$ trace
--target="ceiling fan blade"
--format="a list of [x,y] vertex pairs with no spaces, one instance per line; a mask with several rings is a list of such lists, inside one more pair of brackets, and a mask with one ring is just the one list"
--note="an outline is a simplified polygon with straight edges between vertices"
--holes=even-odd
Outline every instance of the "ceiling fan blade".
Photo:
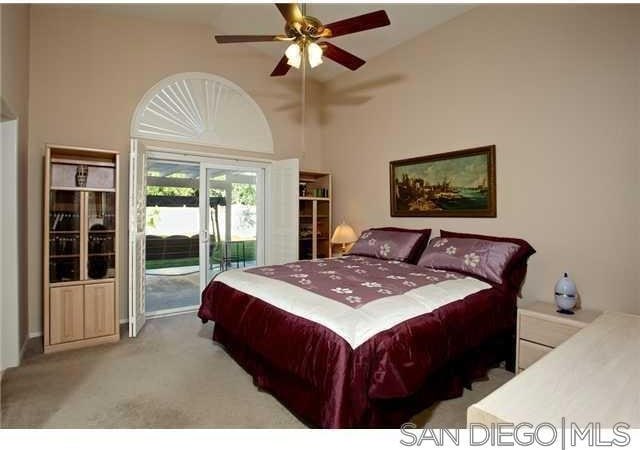
[[289,64],[287,62],[287,58],[285,54],[280,60],[270,75],[271,76],[273,77],[278,76],[283,76],[287,74],[290,68]]
[[328,58],[348,68],[353,71],[357,70],[360,67],[367,62],[360,58],[328,42],[323,42],[319,45],[323,48],[323,55]]
[[277,3],[276,6],[279,10],[282,15],[289,24],[298,23],[304,23],[304,17],[297,3]]
[[324,37],[335,37],[359,32],[390,25],[390,20],[387,14],[384,10],[377,11],[354,17],[342,20],[329,24],[325,25],[325,31],[323,34]]
[[216,35],[214,37],[217,43],[221,44],[230,43],[236,43],[259,42],[276,42],[288,40],[290,39],[285,36],[281,35]]

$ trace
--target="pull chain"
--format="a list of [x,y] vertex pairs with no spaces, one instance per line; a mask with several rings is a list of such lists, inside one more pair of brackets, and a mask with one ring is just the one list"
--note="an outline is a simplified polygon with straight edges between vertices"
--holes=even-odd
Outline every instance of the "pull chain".
[[302,83],[301,96],[302,94],[301,103],[301,124],[302,128],[301,133],[301,147],[302,157],[304,157],[306,150],[306,48],[302,48]]
[[[302,76],[301,80],[302,84],[301,89],[301,124],[302,128],[301,133],[301,155],[303,159],[306,152],[306,60],[306,43],[302,46],[301,53]],[[301,11],[303,16],[307,16],[307,4],[304,2],[300,4]]]

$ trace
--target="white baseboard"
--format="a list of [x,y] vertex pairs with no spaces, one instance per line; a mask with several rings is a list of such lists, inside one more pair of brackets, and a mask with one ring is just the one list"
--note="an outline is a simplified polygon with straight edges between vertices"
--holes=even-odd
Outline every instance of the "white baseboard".
[[20,351],[19,358],[20,364],[22,364],[22,363],[29,339],[28,336],[24,341],[24,342]]

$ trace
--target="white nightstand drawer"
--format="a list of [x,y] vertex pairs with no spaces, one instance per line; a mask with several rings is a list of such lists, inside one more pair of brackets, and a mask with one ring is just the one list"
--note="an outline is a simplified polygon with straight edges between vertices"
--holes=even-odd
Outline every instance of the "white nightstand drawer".
[[580,327],[573,326],[569,324],[552,321],[532,316],[520,314],[520,338],[550,347],[555,347],[559,345],[581,329]]
[[527,341],[523,340],[519,340],[519,350],[518,348],[519,356],[519,369],[525,369],[544,356],[552,350],[553,348],[542,345],[537,344]]

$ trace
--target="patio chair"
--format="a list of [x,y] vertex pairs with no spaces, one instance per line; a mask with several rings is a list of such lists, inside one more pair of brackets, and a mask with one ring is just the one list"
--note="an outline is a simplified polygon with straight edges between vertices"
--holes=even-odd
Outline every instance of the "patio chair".
[[235,262],[236,268],[240,268],[240,263],[242,263],[243,267],[246,267],[246,254],[245,241],[225,241],[223,247],[223,251],[221,265],[221,270],[226,270],[231,267],[232,267]]

